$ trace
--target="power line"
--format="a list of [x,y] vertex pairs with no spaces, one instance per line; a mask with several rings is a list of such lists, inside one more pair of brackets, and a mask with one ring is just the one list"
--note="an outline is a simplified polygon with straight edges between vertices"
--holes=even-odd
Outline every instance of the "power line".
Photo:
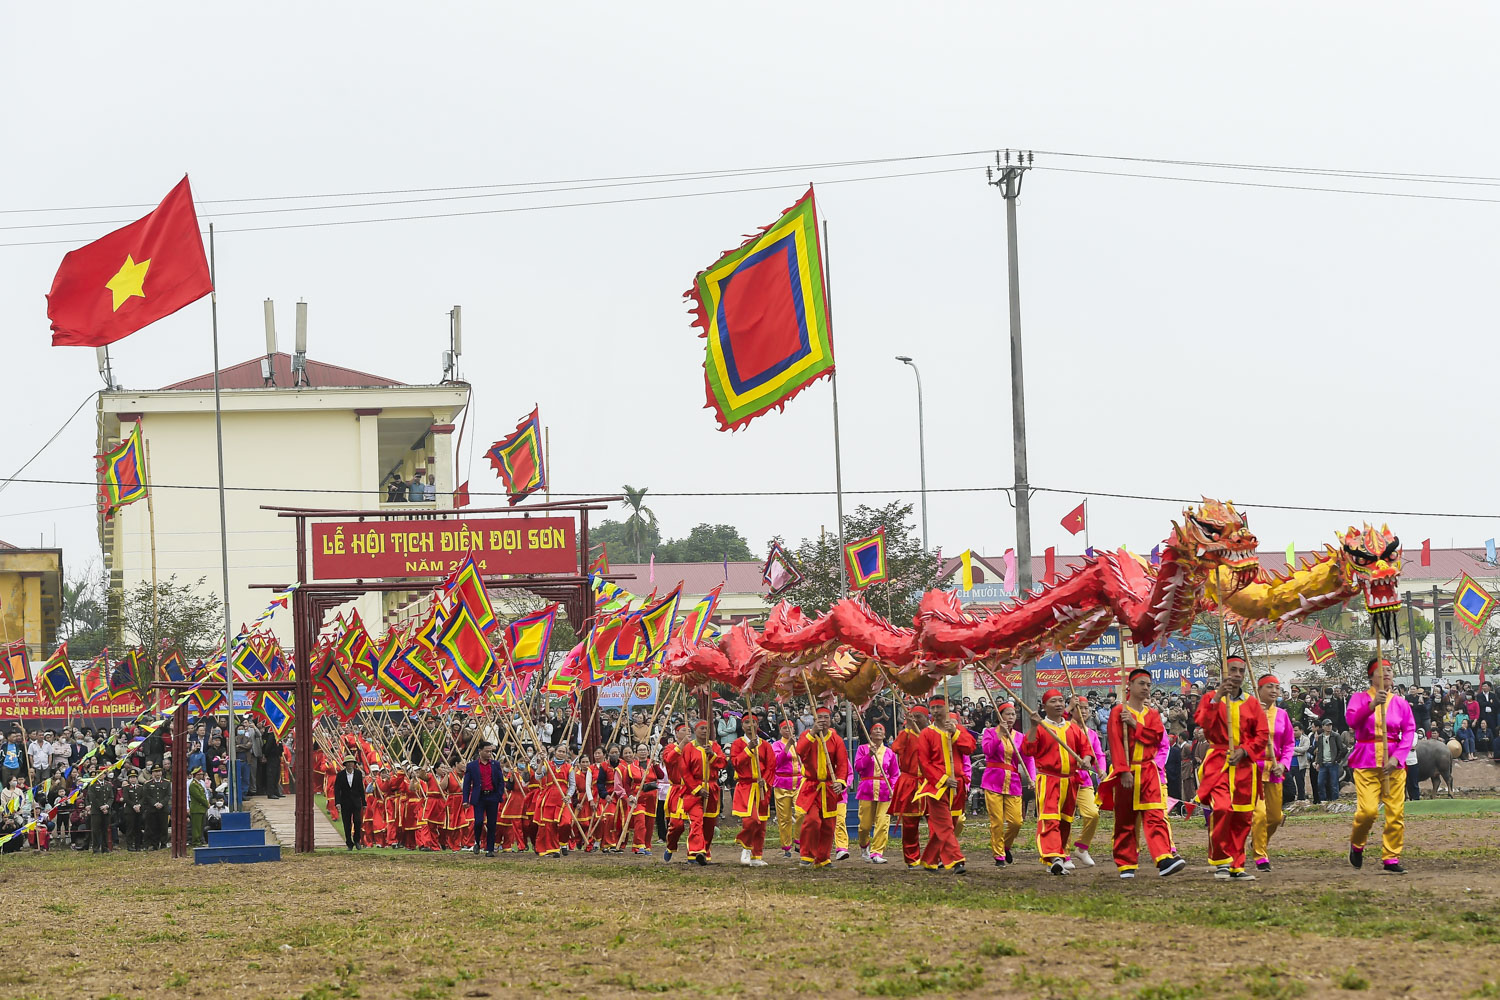
[[[802,188],[806,181],[790,181],[782,183],[747,187],[587,201],[384,217],[362,219],[332,220],[215,230],[218,235],[237,233],[316,228],[405,221],[425,220],[618,205]],[[978,165],[972,166],[817,180],[817,184],[830,185],[968,172],[980,169]],[[0,248],[68,244],[78,244],[78,239],[47,240],[0,243]]]
[[[1441,511],[1389,510],[1317,505],[1299,505],[1235,501],[1236,508],[1367,515],[1391,517],[1437,517],[1500,520],[1500,513],[1482,513]],[[663,491],[652,490],[649,496],[657,498],[724,498],[823,497],[836,495],[834,490]],[[1084,489],[1032,486],[1032,492],[1150,502],[1195,505],[1203,501],[1201,496],[1166,496],[1133,494]],[[228,492],[370,496],[386,496],[384,490],[369,490],[260,486],[225,486]],[[926,492],[946,494],[984,493],[1012,493],[1014,488],[1007,486],[975,486],[971,487],[929,487]],[[920,494],[919,486],[897,489],[843,490],[846,495],[871,496],[894,496]],[[97,486],[94,481],[18,478],[5,481],[42,485]],[[209,484],[154,484],[149,488],[160,490],[216,491],[219,487]],[[552,493],[554,499],[584,499],[608,495],[608,490],[585,493]],[[506,497],[507,491],[471,491],[470,497]],[[398,515],[405,512],[398,508],[382,508],[380,515]],[[411,514],[434,513],[434,508],[412,507]],[[515,513],[526,513],[526,507],[517,507]]]
[[1321,176],[1398,180],[1412,182],[1457,184],[1500,185],[1500,177],[1480,175],[1457,175],[1373,170],[1353,168],[1327,168],[1216,161],[1194,160],[1058,151],[1034,150],[1039,154],[1061,157],[1216,169],[1254,171]]
[[[993,149],[965,151],[752,167],[711,169],[552,180],[363,191],[208,199],[196,200],[197,205],[232,204],[267,201],[312,200],[327,198],[376,197],[380,196],[521,188],[546,188],[555,185],[604,184],[647,181],[707,179],[802,170],[877,165],[993,154]],[[57,212],[147,209],[157,207],[152,203],[51,208],[0,209],[0,215]]]
[[90,400],[95,397],[96,392],[90,392],[64,422],[40,448],[8,479],[0,480],[0,492],[4,491],[13,480],[22,472],[55,441]]
[[1060,173],[1169,181],[1212,185],[1320,193],[1329,193],[1435,201],[1488,204],[1500,204],[1500,199],[1469,196],[1374,190],[1305,185],[1278,184],[1265,182],[1239,181],[1226,178],[1190,177],[1122,171],[1095,170],[1041,165],[1033,168],[1054,173]]

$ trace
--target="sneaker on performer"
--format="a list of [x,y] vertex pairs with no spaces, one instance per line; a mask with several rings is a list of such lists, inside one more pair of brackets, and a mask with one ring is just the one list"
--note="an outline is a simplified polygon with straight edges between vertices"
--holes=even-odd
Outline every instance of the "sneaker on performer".
[[1382,869],[1383,874],[1391,874],[1395,875],[1406,874],[1407,870],[1400,864],[1399,860],[1383,862]]
[[840,861],[848,859],[850,855],[848,849],[837,849],[833,856],[832,860],[836,861]]
[[1357,869],[1362,868],[1363,860],[1363,849],[1351,847],[1349,854],[1349,861],[1352,866]]
[[1244,881],[1256,880],[1256,876],[1252,873],[1244,870],[1234,870],[1230,872],[1229,877],[1231,880]]
[[1185,859],[1177,855],[1173,855],[1162,859],[1157,864],[1159,876],[1166,876],[1171,875],[1185,868],[1187,863]]
[[784,848],[783,851],[783,857],[786,859],[791,859],[793,856],[793,852],[791,848]]
[[664,850],[662,856],[664,862],[670,862],[672,858],[672,852],[669,850]]
[[767,862],[760,858],[752,858],[749,864],[752,867],[764,867],[769,866]]
[[746,848],[741,850],[740,863],[743,866],[750,866],[752,861],[750,849]]
[[994,863],[996,867],[1004,867],[1006,863],[1005,859],[1002,857],[994,857]]
[[805,859],[800,859],[797,866],[804,868],[809,868],[813,867],[813,862],[809,860]]
[[871,852],[869,856],[869,861],[874,864],[886,864],[887,862],[881,854],[877,852]]
[[1119,879],[1133,879],[1135,876],[1135,871],[1132,869],[1127,869],[1119,872]]
[[871,858],[871,853],[869,847],[861,847],[861,860],[869,862]]
[[1072,851],[1073,858],[1086,867],[1091,867],[1095,866],[1095,862],[1086,848],[1075,846]]
[[1257,859],[1255,862],[1256,871],[1261,872],[1267,872],[1271,870],[1271,865],[1268,859]]
[[1062,860],[1054,860],[1049,867],[1049,871],[1052,875],[1059,876],[1065,875],[1069,869]]
[[1228,880],[1231,876],[1231,872],[1228,864],[1214,866],[1214,877],[1217,879],[1223,879]]
[[1076,870],[1076,865],[1073,859],[1069,858],[1062,861],[1061,863],[1064,870],[1070,872]]

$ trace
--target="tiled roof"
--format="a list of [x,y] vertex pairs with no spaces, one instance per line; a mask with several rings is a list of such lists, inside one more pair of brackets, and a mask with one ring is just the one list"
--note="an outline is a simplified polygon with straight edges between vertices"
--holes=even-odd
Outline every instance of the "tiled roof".
[[608,575],[612,581],[626,590],[643,597],[655,589],[660,594],[665,594],[682,581],[684,596],[701,597],[722,583],[724,594],[766,594],[767,588],[761,577],[762,562],[729,561],[727,580],[724,562],[669,563],[657,562],[654,568],[654,584],[650,564],[614,564]]
[[[394,387],[406,384],[395,380],[313,360],[306,359],[307,387]],[[220,370],[220,387],[226,389],[260,388],[265,386],[260,367],[264,355]],[[276,387],[293,387],[291,356],[285,352],[272,355],[274,379]],[[213,373],[208,373],[163,387],[164,390],[204,390],[213,388]]]

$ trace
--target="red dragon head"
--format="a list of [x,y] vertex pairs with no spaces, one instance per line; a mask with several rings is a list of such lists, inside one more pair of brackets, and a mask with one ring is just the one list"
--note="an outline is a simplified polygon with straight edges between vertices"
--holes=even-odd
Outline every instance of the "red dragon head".
[[1242,588],[1255,580],[1260,568],[1256,555],[1258,540],[1249,528],[1246,517],[1237,511],[1231,502],[1222,502],[1205,497],[1197,508],[1185,510],[1183,524],[1173,523],[1173,537],[1168,541],[1178,561],[1196,564],[1207,570],[1217,566],[1224,566],[1234,575],[1236,588]]
[[1362,530],[1351,526],[1341,537],[1342,570],[1347,581],[1362,593],[1373,625],[1378,628],[1384,638],[1391,639],[1395,635],[1396,609],[1401,605],[1396,590],[1402,564],[1402,551],[1399,538],[1384,524],[1378,530],[1365,523]]

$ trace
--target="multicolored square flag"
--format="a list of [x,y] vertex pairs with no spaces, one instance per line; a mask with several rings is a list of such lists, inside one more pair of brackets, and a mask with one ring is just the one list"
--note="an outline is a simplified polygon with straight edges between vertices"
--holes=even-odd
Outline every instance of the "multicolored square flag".
[[802,581],[803,577],[785,548],[779,542],[773,541],[762,569],[762,579],[769,589],[767,597],[774,597],[794,587]]
[[705,364],[706,408],[713,409],[721,430],[737,430],[772,408],[780,408],[809,384],[834,372],[832,333],[823,280],[821,250],[813,190],[810,186],[806,194],[776,221],[725,254],[696,276],[693,287],[683,296],[692,302],[693,322],[707,342]]
[[1480,631],[1494,607],[1495,599],[1465,572],[1455,592],[1454,603],[1454,612],[1456,617],[1475,633]]
[[1335,655],[1335,650],[1328,636],[1320,631],[1319,635],[1309,644],[1305,652],[1310,662],[1315,665],[1320,665]]
[[47,297],[54,346],[103,346],[119,340],[209,294],[213,287],[188,180],[186,175],[152,213],[64,256]]
[[30,670],[29,656],[26,644],[22,641],[16,641],[0,647],[0,660],[3,660],[4,677],[13,694],[18,691],[30,691],[34,685]]
[[869,537],[847,543],[844,552],[848,570],[850,588],[857,590],[862,590],[874,584],[888,580],[888,571],[884,528],[882,527]]
[[67,655],[67,643],[63,641],[42,667],[39,675],[43,695],[50,701],[55,703],[68,695],[77,693],[76,680]]
[[117,510],[146,496],[143,451],[139,423],[135,423],[128,437],[115,448],[96,458],[99,464],[100,505],[105,519],[109,520]]
[[546,484],[541,428],[539,422],[539,407],[534,407],[532,413],[518,424],[514,432],[491,446],[486,455],[502,480],[509,495],[509,504],[514,505],[529,495],[544,489]]
[[519,674],[539,669],[545,662],[555,621],[558,605],[554,603],[547,608],[521,617],[507,625],[505,629],[506,646],[509,651],[511,668]]

